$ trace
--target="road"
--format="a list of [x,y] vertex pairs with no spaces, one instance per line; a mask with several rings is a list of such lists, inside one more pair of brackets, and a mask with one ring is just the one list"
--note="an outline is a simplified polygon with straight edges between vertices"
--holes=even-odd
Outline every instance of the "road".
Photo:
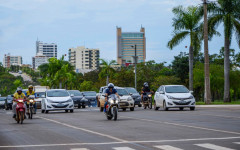
[[32,78],[28,75],[25,73],[20,74],[18,73],[11,73],[12,75],[17,76],[21,76],[22,77],[24,81],[28,81],[32,82]]
[[240,107],[233,107],[209,108],[197,107],[195,111],[184,110],[184,111],[175,110],[165,111],[144,110],[143,108],[136,108],[134,112],[126,111],[127,112],[120,111],[118,121],[108,121],[103,114],[99,112],[98,108],[75,109],[74,113],[56,112],[50,112],[47,114],[41,114],[39,109],[33,120],[24,120],[24,124],[18,124],[13,120],[11,111],[0,110],[0,149],[14,150],[17,149],[22,150],[26,149],[43,150],[116,150],[191,150],[240,150]]

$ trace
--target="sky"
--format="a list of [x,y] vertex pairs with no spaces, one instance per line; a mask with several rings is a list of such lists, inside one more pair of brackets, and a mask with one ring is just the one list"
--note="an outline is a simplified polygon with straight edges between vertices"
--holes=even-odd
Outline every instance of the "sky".
[[[201,5],[202,0],[0,0],[0,62],[2,62],[4,54],[19,55],[23,57],[23,64],[32,64],[32,57],[36,55],[36,39],[49,43],[56,43],[58,46],[58,57],[68,53],[69,48],[85,45],[88,48],[100,48],[100,58],[108,60],[116,59],[116,26],[121,27],[123,32],[133,32],[140,31],[141,26],[145,27],[146,33],[146,42],[147,60],[154,60],[157,62],[165,62],[169,63],[181,52],[188,52],[188,48],[190,39],[188,38],[172,50],[167,47],[167,43],[171,38],[173,34],[172,19],[173,17],[172,8],[181,5],[185,6],[194,5]],[[217,53],[224,44],[224,36],[219,37],[214,37],[209,44],[209,50],[210,54]],[[239,51],[234,37],[231,47]],[[218,31],[222,33],[223,29],[220,24]]]

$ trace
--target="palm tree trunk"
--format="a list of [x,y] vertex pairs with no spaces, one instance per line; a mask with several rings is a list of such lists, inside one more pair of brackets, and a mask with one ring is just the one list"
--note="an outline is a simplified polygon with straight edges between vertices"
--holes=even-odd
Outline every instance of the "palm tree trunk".
[[107,75],[106,85],[110,84],[109,83],[109,76]]
[[229,78],[230,74],[230,61],[229,57],[230,49],[230,42],[229,38],[226,37],[225,40],[224,55],[224,102],[230,102],[230,76]]
[[189,48],[189,90],[192,91],[193,91],[193,48],[191,45]]
[[59,85],[59,89],[62,89],[62,82],[60,81]]

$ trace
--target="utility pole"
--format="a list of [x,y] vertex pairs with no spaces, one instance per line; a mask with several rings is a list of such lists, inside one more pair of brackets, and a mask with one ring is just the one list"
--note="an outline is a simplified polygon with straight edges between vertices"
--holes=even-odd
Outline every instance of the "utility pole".
[[135,56],[133,56],[134,60],[135,68],[135,88],[137,91],[137,45],[135,43],[135,45],[130,47],[134,48],[133,47],[135,48]]
[[205,76],[205,87],[204,96],[204,100],[206,104],[210,104],[211,102],[211,98],[210,81],[210,75],[209,60],[208,43],[208,27],[207,10],[207,0],[204,0],[204,4],[203,2],[204,8],[204,56],[205,64],[204,62]]

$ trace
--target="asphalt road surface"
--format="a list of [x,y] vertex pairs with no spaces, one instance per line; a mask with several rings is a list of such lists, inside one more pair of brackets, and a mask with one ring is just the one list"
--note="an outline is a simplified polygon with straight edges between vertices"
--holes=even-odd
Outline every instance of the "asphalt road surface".
[[117,121],[108,121],[104,115],[97,108],[75,109],[74,113],[56,112],[50,112],[47,114],[41,114],[39,110],[32,120],[26,119],[22,125],[17,123],[13,120],[11,111],[0,110],[0,149],[6,149],[13,150],[17,149],[21,150],[25,149],[44,150],[117,150],[200,150],[240,150],[240,107],[216,108],[204,108],[200,107],[193,111],[186,109],[183,111],[176,110],[164,111],[145,110],[142,108],[135,108],[135,111],[131,112],[128,110],[125,112],[119,110],[119,116]]
[[22,77],[24,81],[28,81],[32,82],[32,78],[28,75],[25,73],[20,74],[18,73],[11,73],[12,75],[17,76],[21,76]]

